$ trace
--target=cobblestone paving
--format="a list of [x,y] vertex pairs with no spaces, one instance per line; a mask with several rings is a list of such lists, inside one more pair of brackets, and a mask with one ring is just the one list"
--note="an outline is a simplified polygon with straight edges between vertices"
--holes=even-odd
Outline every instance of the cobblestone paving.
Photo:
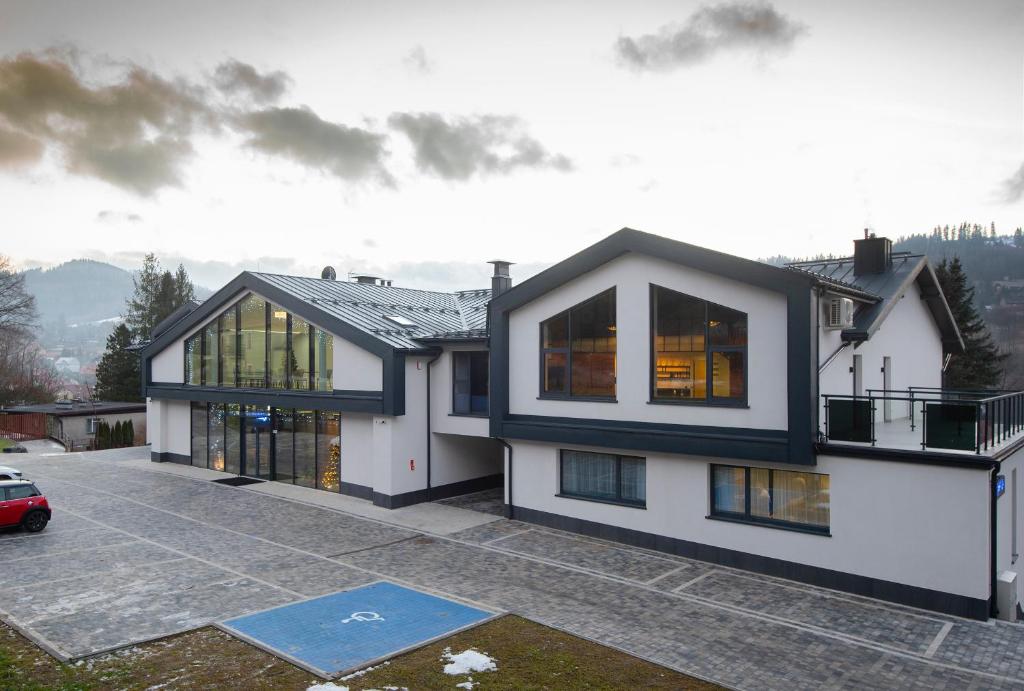
[[1024,626],[968,621],[569,534],[514,521],[497,521],[445,537],[424,535],[382,523],[242,489],[117,464],[131,455],[121,452],[99,462],[80,455],[25,458],[23,463],[56,507],[52,524],[40,535],[0,531],[0,615],[58,653],[76,657],[180,631],[266,608],[387,578],[496,609],[510,611],[687,672],[743,689],[893,688],[1024,688]]
[[498,516],[504,515],[504,488],[495,488],[437,501],[436,503],[448,505]]

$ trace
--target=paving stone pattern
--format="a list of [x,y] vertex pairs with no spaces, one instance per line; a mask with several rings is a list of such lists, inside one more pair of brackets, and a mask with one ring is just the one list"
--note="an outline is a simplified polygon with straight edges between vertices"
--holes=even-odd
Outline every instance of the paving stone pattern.
[[139,456],[118,452],[45,457],[27,454],[18,460],[54,505],[54,520],[43,534],[0,531],[0,615],[65,657],[79,657],[386,578],[496,610],[509,611],[733,687],[746,689],[895,688],[1024,688],[1024,626],[963,620],[507,520],[470,528],[448,537],[432,536],[329,509],[119,463]]

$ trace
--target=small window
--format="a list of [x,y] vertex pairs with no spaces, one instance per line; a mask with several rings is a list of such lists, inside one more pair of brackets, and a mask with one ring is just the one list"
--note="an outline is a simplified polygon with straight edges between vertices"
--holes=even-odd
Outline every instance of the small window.
[[614,398],[616,391],[616,355],[617,349],[616,292],[613,288],[595,297],[541,323],[541,396],[548,397]]
[[711,513],[715,516],[785,527],[791,527],[828,533],[830,524],[830,475],[815,473],[719,465],[711,465]]
[[86,419],[86,430],[87,434],[96,434],[98,430],[98,426],[101,419],[94,417]]
[[484,415],[488,414],[489,364],[489,354],[485,352],[454,351],[452,355],[453,363],[453,413],[461,415]]
[[399,315],[385,315],[385,319],[405,328],[411,329],[417,327],[416,323],[406,317]]
[[641,507],[646,507],[646,478],[644,458],[568,450],[561,450],[560,455],[560,496],[585,499]]
[[29,498],[41,495],[34,485],[28,484],[26,485],[19,485],[7,487],[8,500],[14,501],[13,500]]

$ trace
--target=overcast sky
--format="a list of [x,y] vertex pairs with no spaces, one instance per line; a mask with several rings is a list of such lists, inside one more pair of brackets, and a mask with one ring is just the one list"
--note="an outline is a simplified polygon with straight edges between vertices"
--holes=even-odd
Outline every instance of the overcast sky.
[[133,269],[148,250],[170,265],[182,260],[200,284],[217,287],[243,268],[314,275],[326,263],[347,271],[377,271],[408,287],[456,289],[486,285],[489,258],[516,261],[520,279],[626,225],[751,258],[846,252],[865,226],[891,238],[965,220],[995,224],[1005,233],[1024,223],[1024,4],[1021,0],[720,3],[673,1],[262,2],[54,2],[0,0],[0,250],[25,267],[90,256]]

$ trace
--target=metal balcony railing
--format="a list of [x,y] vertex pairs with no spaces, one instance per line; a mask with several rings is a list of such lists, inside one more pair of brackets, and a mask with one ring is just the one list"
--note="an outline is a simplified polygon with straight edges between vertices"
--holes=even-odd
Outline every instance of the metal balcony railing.
[[969,451],[979,455],[1014,439],[1024,431],[1024,391],[951,390],[928,387],[911,387],[905,390],[868,389],[864,395],[823,394],[825,414],[824,436],[827,441],[844,441],[899,448],[919,445],[922,450],[933,449]]

